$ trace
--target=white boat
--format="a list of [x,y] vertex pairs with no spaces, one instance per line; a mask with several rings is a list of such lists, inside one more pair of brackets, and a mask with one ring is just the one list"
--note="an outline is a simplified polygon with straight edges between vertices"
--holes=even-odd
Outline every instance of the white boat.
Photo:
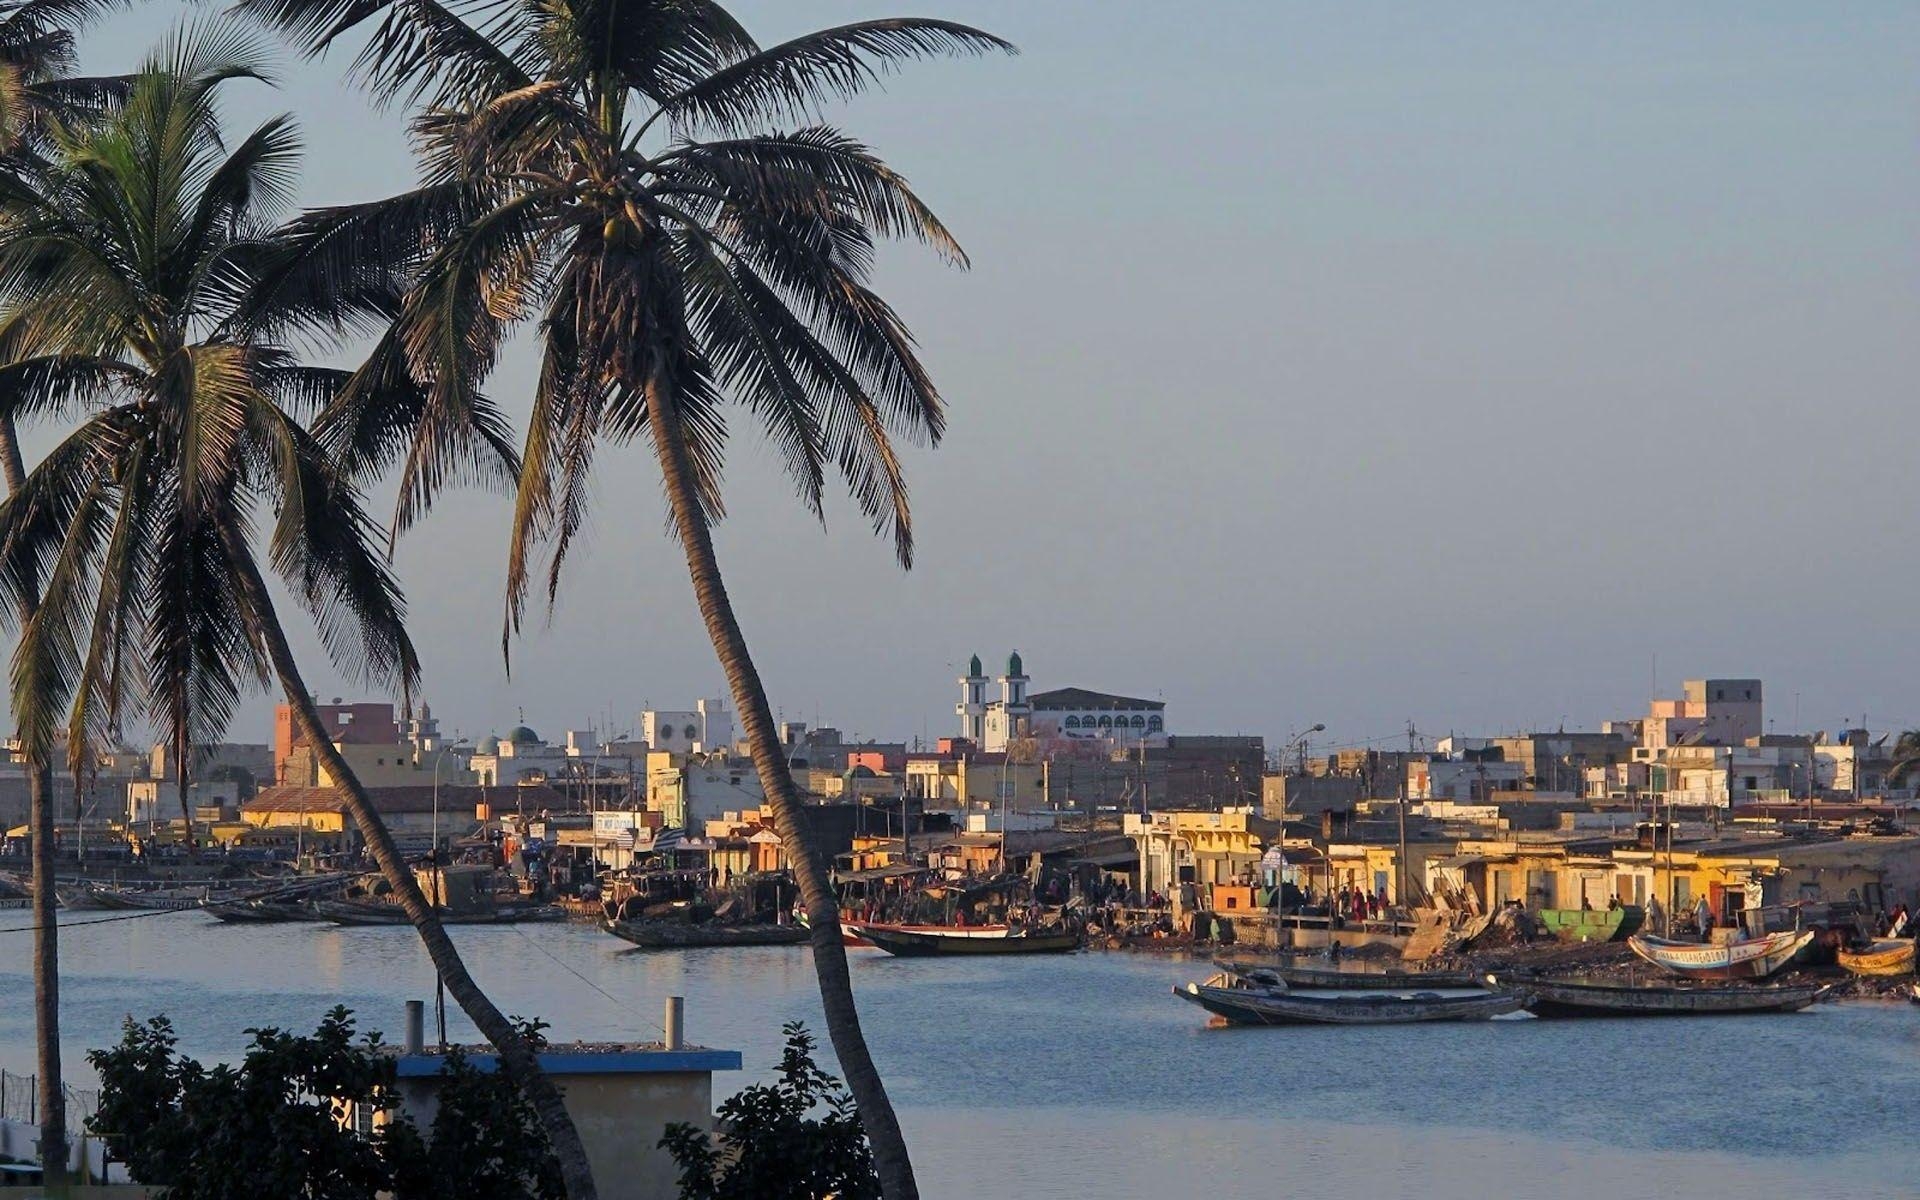
[[1784,931],[1740,942],[1709,944],[1672,941],[1646,935],[1636,935],[1628,939],[1628,945],[1636,955],[1673,975],[1691,978],[1722,979],[1757,979],[1769,976],[1783,968],[1815,938],[1815,931]]

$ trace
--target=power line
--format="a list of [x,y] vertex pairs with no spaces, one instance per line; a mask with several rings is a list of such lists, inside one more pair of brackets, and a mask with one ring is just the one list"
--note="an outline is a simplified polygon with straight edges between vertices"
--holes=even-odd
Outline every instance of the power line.
[[[95,925],[148,918],[175,915],[184,912],[199,911],[197,907],[145,911],[104,918],[64,923],[56,922],[52,928],[59,931]],[[32,925],[11,929],[0,929],[0,934],[36,932],[49,927],[36,925]]]
[[[616,998],[589,978],[556,956],[536,939],[529,935],[516,924],[509,924],[510,928],[549,959],[605,999],[624,1015],[635,1016],[631,1005]],[[655,1023],[642,1019],[642,1023],[661,1032],[664,1040],[666,1030]]]

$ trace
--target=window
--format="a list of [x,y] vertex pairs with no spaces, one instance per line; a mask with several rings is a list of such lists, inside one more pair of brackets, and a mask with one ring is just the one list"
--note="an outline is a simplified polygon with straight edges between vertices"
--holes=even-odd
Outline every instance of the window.
[[696,726],[689,724],[684,729],[685,737],[689,740],[693,740],[699,736]]
[[1131,719],[1131,726],[1136,729],[1144,729],[1146,726],[1146,719],[1143,715],[1136,714]]
[[1067,729],[1078,729],[1081,724],[1080,718],[1075,715],[1070,715],[1065,719],[1064,726]]
[[1151,732],[1157,732],[1163,729],[1163,718],[1157,714],[1148,718],[1147,727]]
[[669,725],[663,725],[659,731],[659,737],[661,741],[668,741],[672,740],[674,733],[673,727]]
[[1101,715],[1098,721],[1099,726],[1104,729],[1112,727],[1113,723],[1112,717],[1108,715]]

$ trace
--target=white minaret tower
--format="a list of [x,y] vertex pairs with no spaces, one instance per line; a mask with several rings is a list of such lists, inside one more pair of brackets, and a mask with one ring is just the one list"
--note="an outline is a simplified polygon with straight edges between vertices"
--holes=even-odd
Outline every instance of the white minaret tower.
[[985,676],[980,657],[975,653],[969,661],[969,674],[959,679],[962,689],[962,701],[956,707],[956,713],[961,719],[961,735],[970,740],[977,746],[982,746],[985,740],[987,704],[984,692],[990,680]]
[[1008,736],[1023,736],[1032,710],[1027,695],[1029,678],[1024,672],[1021,657],[1016,649],[1009,656],[1006,674],[1000,679],[1002,695],[1002,706],[1006,717]]

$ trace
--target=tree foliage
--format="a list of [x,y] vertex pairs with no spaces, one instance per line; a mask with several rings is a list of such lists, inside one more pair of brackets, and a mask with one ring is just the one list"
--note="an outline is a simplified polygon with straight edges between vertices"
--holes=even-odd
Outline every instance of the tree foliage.
[[836,1077],[820,1068],[815,1061],[816,1042],[797,1021],[784,1026],[786,1044],[776,1081],[747,1088],[721,1104],[717,1139],[688,1124],[670,1125],[660,1144],[670,1152],[680,1168],[681,1200],[877,1200],[881,1193],[866,1135],[849,1094]]
[[[556,1200],[565,1192],[544,1132],[522,1090],[505,1074],[480,1070],[457,1049],[446,1056],[435,1119],[424,1134],[407,1115],[395,1111],[395,1064],[376,1034],[357,1039],[350,1011],[336,1007],[309,1037],[266,1028],[248,1030],[253,1042],[240,1065],[207,1067],[177,1053],[177,1036],[166,1017],[125,1023],[120,1045],[87,1056],[101,1079],[100,1108],[88,1124],[140,1183],[166,1188],[170,1200],[251,1200],[266,1196],[318,1200]],[[349,1102],[387,1115],[378,1133],[364,1137],[342,1126],[340,1115]]]

